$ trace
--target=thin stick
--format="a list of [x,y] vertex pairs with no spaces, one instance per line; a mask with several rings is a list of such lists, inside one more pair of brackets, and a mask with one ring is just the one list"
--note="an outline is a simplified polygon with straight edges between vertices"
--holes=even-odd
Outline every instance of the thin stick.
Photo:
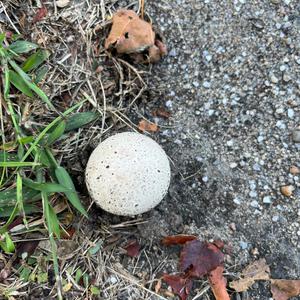
[[144,19],[144,0],[140,0],[140,5],[141,15],[141,19]]

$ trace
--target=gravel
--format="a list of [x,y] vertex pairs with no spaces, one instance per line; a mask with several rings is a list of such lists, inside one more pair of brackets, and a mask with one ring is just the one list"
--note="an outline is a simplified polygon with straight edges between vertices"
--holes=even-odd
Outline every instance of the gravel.
[[[162,131],[156,135],[173,162],[173,177],[168,197],[159,207],[160,217],[168,221],[168,214],[172,212],[181,215],[186,233],[196,233],[202,238],[220,238],[233,245],[235,259],[244,265],[256,258],[251,251],[251,247],[242,247],[240,241],[257,248],[261,257],[266,257],[271,268],[273,277],[284,278],[300,278],[300,265],[299,261],[300,239],[297,233],[300,228],[298,212],[300,208],[299,194],[300,184],[298,176],[290,176],[289,170],[292,165],[300,167],[300,102],[299,97],[300,79],[300,5],[298,1],[222,1],[178,0],[170,2],[164,1],[148,1],[147,6],[155,24],[162,28],[171,54],[153,68],[150,86],[153,90],[153,101],[145,106],[150,112],[153,107],[171,103],[165,106],[172,111],[172,117],[160,123],[168,128],[168,138],[163,137]],[[270,296],[266,291],[250,291],[252,299],[268,300]],[[280,187],[288,184],[296,188],[291,198],[281,194]],[[234,235],[229,227],[233,223],[237,225]],[[170,225],[170,233],[178,233]]]

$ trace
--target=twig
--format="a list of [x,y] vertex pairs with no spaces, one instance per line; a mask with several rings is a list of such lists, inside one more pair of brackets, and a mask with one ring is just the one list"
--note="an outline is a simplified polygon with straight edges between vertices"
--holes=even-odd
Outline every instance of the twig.
[[144,4],[145,0],[140,0],[140,7],[141,19],[144,19]]

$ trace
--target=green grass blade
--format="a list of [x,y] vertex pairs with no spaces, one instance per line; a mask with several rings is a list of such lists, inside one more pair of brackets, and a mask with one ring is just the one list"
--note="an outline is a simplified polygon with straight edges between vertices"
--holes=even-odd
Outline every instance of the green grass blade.
[[50,108],[54,109],[54,107],[44,92],[40,89],[33,83],[31,81],[30,77],[16,64],[13,60],[9,59],[9,63],[12,67],[22,78],[27,86],[39,96]]
[[30,42],[24,41],[17,41],[13,43],[7,48],[17,54],[27,53],[33,50],[38,48],[38,45],[35,44]]
[[34,78],[34,82],[37,84],[42,81],[48,72],[49,70],[48,66],[43,66],[41,67],[35,71],[34,75],[33,73]]
[[34,141],[34,137],[32,136],[25,136],[23,137],[18,140],[19,142],[20,143],[24,145],[27,144],[29,144]]
[[43,191],[42,194],[43,208],[44,214],[46,221],[49,233],[50,234],[54,233],[59,239],[60,237],[60,228],[58,219],[52,207],[49,202],[47,193]]
[[0,246],[4,251],[4,252],[8,254],[14,252],[15,248],[14,244],[9,235],[8,232],[5,232],[4,235],[5,239],[4,241],[0,241]]
[[87,213],[83,206],[82,205],[75,189],[75,187],[71,178],[67,171],[62,167],[57,167],[55,170],[55,174],[59,183],[64,186],[70,190],[72,191],[65,192],[65,194],[68,199],[73,206],[82,214],[87,217]]
[[23,197],[23,190],[22,192],[23,187],[22,178],[18,172],[17,174],[17,182],[16,186],[17,192],[17,201],[18,209],[23,218],[24,225],[25,224],[27,224],[27,222],[24,208]]
[[41,50],[39,50],[33,54],[23,63],[22,68],[24,72],[29,72],[38,67],[46,60],[49,58],[50,54],[50,52],[49,51],[40,49]]
[[14,161],[18,161],[18,157],[17,154],[11,153],[9,153],[5,151],[0,151],[0,162],[9,161],[7,162],[12,161],[10,162]]
[[66,124],[67,123],[63,120],[62,120],[49,135],[46,140],[46,145],[49,146],[59,139],[63,134],[65,130]]
[[35,162],[25,162],[11,161],[7,161],[5,162],[0,162],[0,167],[14,168],[27,167],[33,167],[40,166],[40,164]]
[[23,158],[22,157],[22,161],[25,161],[27,158],[36,147],[37,145],[44,137],[50,130],[52,128],[61,120],[63,116],[66,116],[78,107],[82,105],[86,100],[83,100],[67,110],[60,116],[55,119],[48,125],[46,127],[38,136],[27,151]]
[[[13,189],[12,189],[0,191],[0,207],[11,206],[15,205],[17,202],[17,189],[15,188]],[[22,194],[23,202],[35,201],[36,200],[40,199],[39,197],[40,193],[38,191],[31,189],[27,187],[22,187]]]
[[[27,215],[39,212],[42,210],[37,206],[32,204],[24,204],[23,209],[24,207],[25,216],[27,213]],[[5,207],[0,207],[0,214],[1,218],[8,217],[11,215],[14,209],[14,207],[12,206],[3,206]]]
[[62,295],[61,276],[60,276],[58,260],[57,253],[57,246],[55,242],[53,234],[54,234],[57,229],[57,227],[55,227],[55,229],[51,223],[51,221],[57,222],[55,223],[59,224],[56,216],[54,212],[55,217],[51,219],[51,213],[49,207],[50,207],[47,193],[43,192],[42,193],[42,200],[43,204],[44,212],[49,233],[49,238],[50,242],[53,261],[54,270],[56,279],[58,296],[58,299],[62,299]]
[[22,78],[15,72],[10,70],[9,73],[9,79],[12,84],[20,91],[27,96],[32,98],[34,95],[31,90],[26,84]]
[[28,187],[35,190],[47,193],[63,193],[70,192],[70,188],[68,188],[60,184],[54,183],[39,183],[27,178],[23,178],[23,183]]
[[5,33],[1,33],[0,36],[0,42],[1,44],[4,40],[6,36],[6,34]]
[[74,114],[73,115],[68,117],[66,123],[66,127],[65,132],[72,131],[70,130],[75,130],[82,127],[99,118],[100,114],[97,112],[83,112]]
[[55,237],[60,238],[60,228],[58,219],[56,214],[52,206],[49,204],[48,218],[51,229],[51,233],[52,232],[57,236]]
[[5,61],[4,64],[4,77],[5,75],[4,80],[4,97],[7,101],[8,97],[10,88],[10,84],[9,71],[7,64],[7,61]]

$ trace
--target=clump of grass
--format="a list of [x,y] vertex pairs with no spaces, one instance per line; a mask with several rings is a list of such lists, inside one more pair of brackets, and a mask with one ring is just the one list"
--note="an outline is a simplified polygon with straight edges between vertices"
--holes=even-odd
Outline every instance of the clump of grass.
[[[9,231],[9,227],[17,216],[21,216],[24,226],[28,225],[27,216],[42,211],[45,226],[48,232],[53,258],[53,263],[58,290],[58,298],[62,299],[61,290],[61,284],[56,247],[55,238],[60,238],[62,228],[53,206],[52,200],[56,193],[64,194],[72,206],[83,215],[87,217],[87,213],[81,203],[71,177],[65,168],[60,165],[56,159],[51,148],[53,144],[63,137],[66,132],[76,129],[98,118],[98,114],[93,112],[77,113],[69,116],[74,110],[79,108],[86,100],[80,102],[59,115],[41,131],[34,135],[28,135],[21,125],[21,117],[17,106],[13,100],[18,96],[23,95],[29,98],[39,97],[48,108],[55,111],[55,108],[46,95],[37,85],[46,74],[47,69],[43,64],[50,54],[47,50],[39,49],[37,45],[23,40],[18,36],[12,36],[11,43],[7,41],[6,36],[3,32],[0,36],[0,53],[2,89],[0,101],[1,132],[2,144],[0,148],[0,216],[3,222],[0,228],[0,246],[4,252],[11,253],[15,251],[15,245]],[[6,127],[12,127],[12,133],[7,133]]]

